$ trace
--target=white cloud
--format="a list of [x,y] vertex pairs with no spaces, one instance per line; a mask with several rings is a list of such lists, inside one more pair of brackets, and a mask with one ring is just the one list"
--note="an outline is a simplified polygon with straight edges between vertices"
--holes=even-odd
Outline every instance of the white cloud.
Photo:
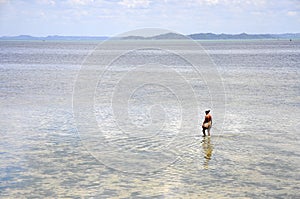
[[246,0],[246,4],[257,6],[261,6],[266,4],[266,0]]
[[201,0],[205,3],[203,4],[211,5],[215,5],[221,2],[218,0]]
[[46,15],[46,13],[42,11],[41,11],[39,12],[38,13],[39,17],[45,17]]
[[225,5],[252,5],[256,6],[263,5],[266,3],[266,0],[195,0],[190,0],[190,3],[195,3],[201,5],[216,5],[220,4]]
[[9,3],[9,0],[0,0],[0,4],[4,4]]
[[37,0],[37,3],[49,5],[55,5],[56,4],[55,0]]
[[151,2],[150,0],[123,0],[119,2],[119,4],[125,6],[129,8],[145,8],[149,6]]
[[94,0],[68,0],[67,3],[71,5],[86,5],[90,4],[94,2]]
[[296,16],[298,13],[295,11],[288,11],[287,14],[289,16]]

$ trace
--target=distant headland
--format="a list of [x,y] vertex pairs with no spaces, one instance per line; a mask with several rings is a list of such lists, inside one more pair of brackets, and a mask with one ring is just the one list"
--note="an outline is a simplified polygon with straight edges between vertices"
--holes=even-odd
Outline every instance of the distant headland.
[[[150,37],[134,36],[119,37],[119,38],[114,37],[113,39],[128,40],[179,40],[186,39],[186,37],[196,40],[241,40],[262,39],[300,39],[300,33],[295,33],[273,34],[249,34],[245,33],[237,34],[229,34],[199,33],[187,35],[183,35],[174,33],[165,33],[167,34],[162,34]],[[32,41],[30,40],[51,41],[101,41],[106,40],[111,38],[107,36],[60,36],[56,35],[43,37],[36,37],[28,35],[20,35],[18,36],[4,36],[0,37],[0,40],[27,40]]]

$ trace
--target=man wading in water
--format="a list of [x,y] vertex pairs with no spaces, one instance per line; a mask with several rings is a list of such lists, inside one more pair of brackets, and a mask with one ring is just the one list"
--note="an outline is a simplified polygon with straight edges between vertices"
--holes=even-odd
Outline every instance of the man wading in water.
[[205,131],[207,128],[208,136],[210,136],[210,130],[212,126],[212,116],[209,114],[210,110],[206,110],[205,113],[206,113],[204,121],[202,125],[202,130],[203,128],[202,133],[203,131],[203,137],[204,137],[206,136]]

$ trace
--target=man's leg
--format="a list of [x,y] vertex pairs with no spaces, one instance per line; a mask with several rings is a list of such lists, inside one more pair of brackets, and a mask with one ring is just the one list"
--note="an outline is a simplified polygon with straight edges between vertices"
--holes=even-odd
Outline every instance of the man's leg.
[[205,131],[206,128],[203,127],[202,133],[203,131],[203,137],[205,137],[206,136]]

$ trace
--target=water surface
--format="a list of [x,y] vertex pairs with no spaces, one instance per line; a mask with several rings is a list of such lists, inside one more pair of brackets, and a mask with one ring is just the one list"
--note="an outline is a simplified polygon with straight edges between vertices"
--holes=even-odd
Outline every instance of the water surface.
[[[97,87],[95,98],[95,113],[99,128],[103,130],[106,141],[114,145],[109,145],[121,151],[108,151],[102,162],[98,157],[92,156],[88,146],[81,140],[77,127],[78,123],[75,119],[72,104],[72,95],[77,75],[86,56],[93,51],[97,44],[92,42],[44,42],[6,41],[0,43],[0,96],[1,116],[0,165],[0,198],[63,198],[67,197],[124,198],[236,198],[299,198],[300,162],[299,133],[300,109],[300,41],[212,41],[200,42],[215,64],[223,80],[226,96],[226,104],[225,121],[217,120],[212,130],[211,138],[201,138],[201,130],[187,128],[179,134],[173,134],[179,125],[181,109],[175,96],[164,87],[147,86],[131,95],[129,115],[135,126],[148,126],[149,115],[143,103],[148,105],[158,101],[167,108],[166,115],[162,116],[160,107],[156,107],[151,115],[169,119],[161,134],[152,135],[134,132],[128,135],[118,134],[109,115],[109,108],[102,100],[109,92],[110,87],[120,75],[123,67],[132,61],[141,62],[150,55],[175,67],[189,78],[192,86],[204,100],[208,94],[201,95],[207,89],[201,78],[197,79],[189,72],[189,68],[180,60],[176,61],[170,54],[164,54],[159,51],[141,51],[142,55],[124,57],[115,63],[115,68],[103,77],[105,81]],[[148,173],[142,170],[147,168],[160,168]],[[115,51],[102,49],[102,53],[108,55]],[[186,49],[182,46],[184,53],[194,53],[192,49]],[[122,157],[123,151],[131,151],[128,157]],[[174,82],[175,90],[183,88]],[[187,105],[190,96],[185,97]],[[203,115],[199,115],[199,123],[202,119]],[[128,128],[124,123],[120,127]],[[142,158],[146,160],[132,162]],[[154,71],[158,74],[165,71]]]

